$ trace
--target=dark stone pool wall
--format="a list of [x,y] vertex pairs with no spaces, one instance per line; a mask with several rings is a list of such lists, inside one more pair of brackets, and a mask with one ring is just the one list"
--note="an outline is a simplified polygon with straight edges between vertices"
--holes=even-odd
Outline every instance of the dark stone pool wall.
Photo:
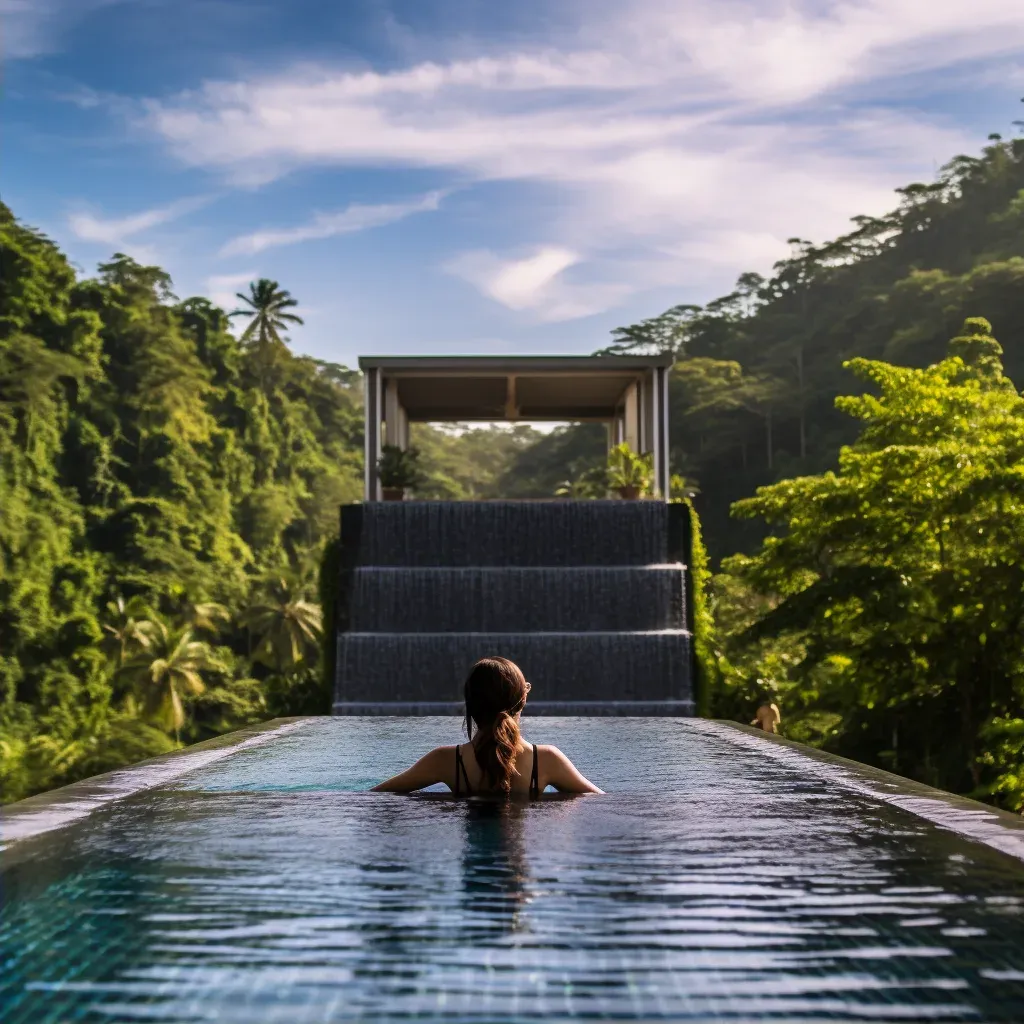
[[690,518],[686,507],[657,501],[489,501],[485,502],[375,502],[342,508],[338,588],[334,624],[337,645],[334,714],[433,714],[460,709],[462,683],[469,667],[481,656],[499,654],[515,659],[534,686],[527,713],[686,715],[694,712],[689,583],[686,570]]

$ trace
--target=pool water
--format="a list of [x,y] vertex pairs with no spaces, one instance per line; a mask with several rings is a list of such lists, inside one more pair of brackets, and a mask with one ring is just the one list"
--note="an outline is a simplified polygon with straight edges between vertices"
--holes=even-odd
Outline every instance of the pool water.
[[503,806],[490,801],[367,793],[365,789],[459,732],[456,719],[310,719],[148,789],[116,799],[66,827],[12,844],[5,855],[0,930],[0,1019],[6,1024],[100,1021],[308,1022],[421,1019],[492,1021],[599,1019],[783,1021],[1024,1020],[1024,862],[983,842],[910,811],[916,797],[857,782],[797,750],[719,723],[665,719],[532,719],[524,724],[528,740],[557,743],[608,794]]

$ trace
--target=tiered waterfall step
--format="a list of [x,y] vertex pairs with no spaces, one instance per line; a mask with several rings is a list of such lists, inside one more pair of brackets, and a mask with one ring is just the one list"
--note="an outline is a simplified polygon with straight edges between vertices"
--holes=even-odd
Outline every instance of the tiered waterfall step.
[[350,633],[342,637],[339,652],[339,676],[346,681],[345,701],[448,702],[462,700],[462,685],[469,667],[482,656],[501,655],[517,663],[533,686],[530,702],[689,701],[689,694],[681,687],[689,663],[690,635],[682,630],[650,632],[484,633]]
[[423,567],[494,566],[641,566],[669,563],[670,528],[665,503],[650,501],[549,501],[429,502],[382,502],[363,506],[359,564],[369,566]]
[[468,667],[481,656],[500,655],[516,660],[533,684],[529,712],[596,714],[692,714],[692,657],[683,556],[687,543],[685,509],[653,501],[534,501],[530,502],[397,502],[345,507],[342,514],[342,568],[339,592],[335,712],[401,714],[456,710]]
[[456,568],[367,566],[355,569],[349,628],[354,632],[379,633],[496,633],[646,631],[678,628],[685,620],[685,592],[683,570],[680,565],[641,567],[460,567]]

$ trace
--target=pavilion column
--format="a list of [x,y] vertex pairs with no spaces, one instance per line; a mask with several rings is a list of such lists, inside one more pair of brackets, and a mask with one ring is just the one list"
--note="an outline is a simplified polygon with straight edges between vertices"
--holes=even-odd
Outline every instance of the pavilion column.
[[641,452],[641,443],[640,390],[638,382],[630,384],[625,393],[624,412],[624,440],[634,452]]
[[658,449],[660,442],[660,436],[658,430],[659,394],[658,396],[657,368],[653,368],[644,374],[641,389],[643,400],[642,406],[643,442],[642,451],[646,453],[655,453]]
[[399,404],[398,409],[399,424],[398,431],[398,446],[406,451],[410,445],[410,425],[407,410]]
[[670,494],[671,472],[669,430],[669,397],[668,388],[669,372],[667,368],[657,367],[652,374],[653,380],[654,410],[653,421],[654,435],[656,439],[655,456],[655,476],[656,484],[664,499],[669,500]]
[[383,387],[384,403],[385,443],[390,446],[394,446],[404,449],[408,447],[408,417],[399,400],[397,379],[388,379]]
[[381,454],[382,397],[381,372],[378,368],[367,368],[364,378],[365,391],[364,402],[365,415],[364,426],[364,501],[381,500],[377,462]]

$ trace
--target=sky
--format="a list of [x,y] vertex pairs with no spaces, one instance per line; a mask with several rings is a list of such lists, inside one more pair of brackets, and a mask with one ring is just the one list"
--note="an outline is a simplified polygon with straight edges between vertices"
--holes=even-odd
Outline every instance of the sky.
[[897,186],[930,179],[956,153],[977,153],[992,131],[1012,135],[1024,92],[1024,0],[514,0],[0,0],[4,74],[0,196],[21,219],[53,237],[85,275],[117,250],[170,271],[178,296],[205,295],[234,309],[234,293],[261,276],[275,279],[298,299],[305,324],[291,333],[295,350],[352,366],[359,354],[554,354],[591,352],[609,341],[609,332],[682,302],[703,303],[728,292],[743,271],[769,272],[795,235],[818,243],[848,229],[850,217],[892,209]]

